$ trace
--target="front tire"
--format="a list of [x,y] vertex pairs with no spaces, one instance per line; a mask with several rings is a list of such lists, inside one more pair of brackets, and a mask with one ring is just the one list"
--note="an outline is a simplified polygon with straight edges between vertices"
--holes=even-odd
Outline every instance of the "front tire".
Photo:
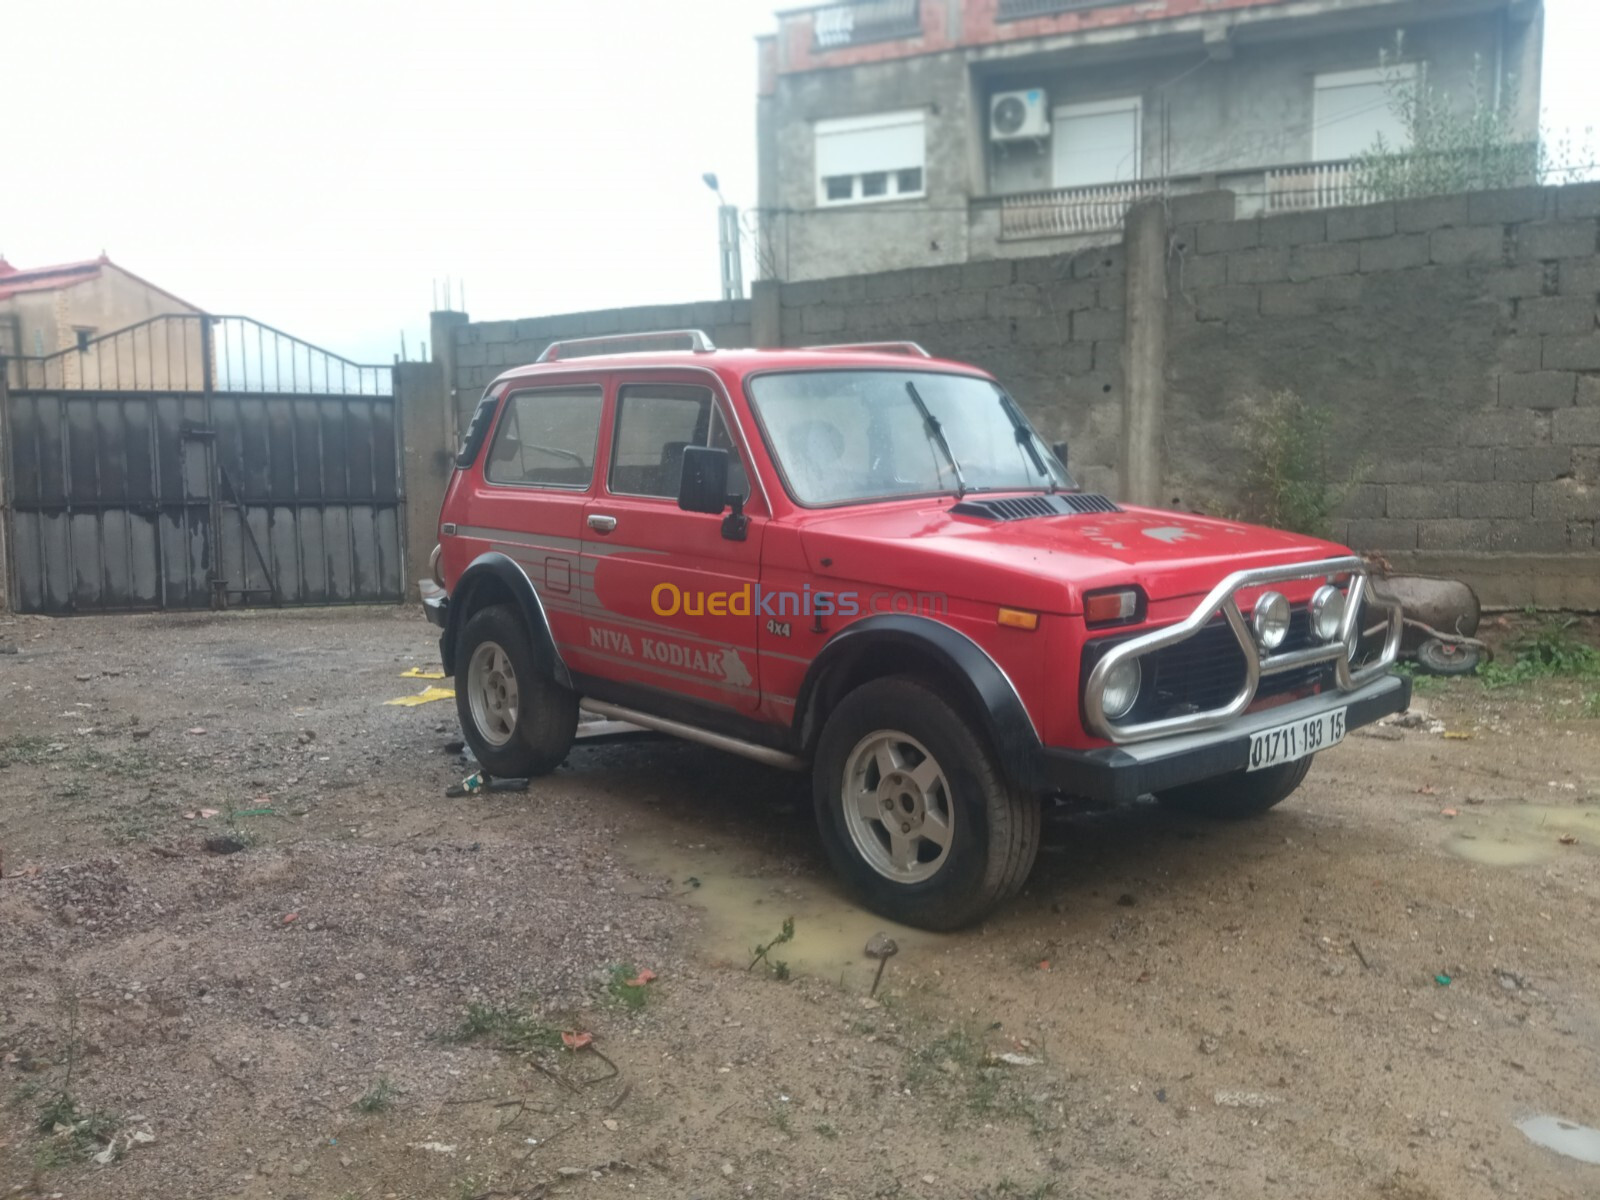
[[1165,806],[1190,815],[1214,819],[1241,820],[1261,815],[1289,797],[1304,782],[1314,756],[1255,772],[1240,771],[1156,793],[1157,800]]
[[823,727],[813,766],[814,801],[822,843],[833,868],[872,910],[900,923],[932,930],[953,930],[973,923],[1021,889],[1037,855],[1040,821],[1038,800],[1006,779],[985,740],[960,713],[923,682],[902,676],[868,682],[845,696]]
[[576,695],[552,679],[547,666],[542,669],[519,613],[508,606],[489,606],[472,615],[463,629],[457,647],[456,702],[463,735],[486,773],[503,778],[526,778],[549,773],[565,759],[574,740],[578,716]]

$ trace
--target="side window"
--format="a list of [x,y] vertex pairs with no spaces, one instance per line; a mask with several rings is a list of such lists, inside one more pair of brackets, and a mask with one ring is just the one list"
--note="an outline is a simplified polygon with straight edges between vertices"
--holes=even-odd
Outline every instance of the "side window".
[[684,385],[640,385],[623,387],[619,393],[616,428],[610,466],[609,489],[618,494],[674,499],[678,496],[684,449],[689,446],[710,446],[726,449],[734,456],[730,474],[730,489],[747,495],[748,485],[736,447],[708,389]]
[[592,480],[602,407],[602,388],[594,387],[526,390],[510,395],[485,466],[485,475],[489,482],[581,490],[587,488]]

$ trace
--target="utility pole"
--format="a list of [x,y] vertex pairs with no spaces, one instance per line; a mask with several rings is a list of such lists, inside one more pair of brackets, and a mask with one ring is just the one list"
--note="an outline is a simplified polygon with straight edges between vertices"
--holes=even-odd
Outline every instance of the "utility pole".
[[744,299],[738,206],[727,203],[721,192],[716,174],[707,172],[701,177],[708,188],[716,194],[719,201],[718,217],[719,239],[719,261],[723,300]]

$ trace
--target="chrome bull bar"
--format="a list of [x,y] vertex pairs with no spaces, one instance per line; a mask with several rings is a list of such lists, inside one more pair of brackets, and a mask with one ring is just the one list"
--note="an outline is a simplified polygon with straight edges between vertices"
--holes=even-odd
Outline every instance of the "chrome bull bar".
[[[1119,644],[1106,653],[1091,672],[1084,694],[1084,723],[1094,733],[1120,745],[1217,727],[1241,715],[1253,702],[1262,677],[1333,661],[1338,691],[1350,693],[1386,673],[1398,657],[1403,622],[1400,604],[1376,596],[1364,560],[1350,556],[1310,562],[1237,571],[1220,582],[1185,620]],[[1220,611],[1235,636],[1246,661],[1245,681],[1231,703],[1219,708],[1149,721],[1124,724],[1107,717],[1103,704],[1105,681],[1119,664],[1188,639],[1207,625]],[[1234,595],[1244,589],[1297,580],[1323,579],[1332,585],[1341,575],[1350,577],[1344,590],[1345,608],[1337,638],[1318,645],[1263,657]],[[1386,613],[1384,649],[1376,660],[1357,669],[1352,664],[1363,600],[1372,610]]]

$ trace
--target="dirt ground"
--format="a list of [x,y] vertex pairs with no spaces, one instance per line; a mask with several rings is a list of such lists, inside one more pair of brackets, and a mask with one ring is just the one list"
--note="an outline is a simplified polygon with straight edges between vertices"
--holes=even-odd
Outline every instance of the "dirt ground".
[[[1600,1196],[1600,1169],[1534,1145],[1515,1123],[1542,1114],[1600,1126],[1600,723],[1584,704],[1600,683],[1559,680],[1489,692],[1475,681],[1429,687],[1418,720],[1363,731],[1320,759],[1301,793],[1264,819],[1225,827],[1179,818],[1145,802],[1098,813],[1051,808],[1043,854],[1026,893],[980,929],[949,937],[902,931],[875,998],[863,943],[884,925],[840,899],[821,861],[803,780],[696,747],[656,740],[584,747],[528,792],[444,797],[465,772],[452,703],[385,706],[430,684],[401,672],[437,663],[431,630],[412,612],[355,611],[1,621],[0,726],[0,1197],[621,1197],[1368,1197],[1392,1200]],[[791,976],[750,958],[793,915],[796,938],[768,952]]]

